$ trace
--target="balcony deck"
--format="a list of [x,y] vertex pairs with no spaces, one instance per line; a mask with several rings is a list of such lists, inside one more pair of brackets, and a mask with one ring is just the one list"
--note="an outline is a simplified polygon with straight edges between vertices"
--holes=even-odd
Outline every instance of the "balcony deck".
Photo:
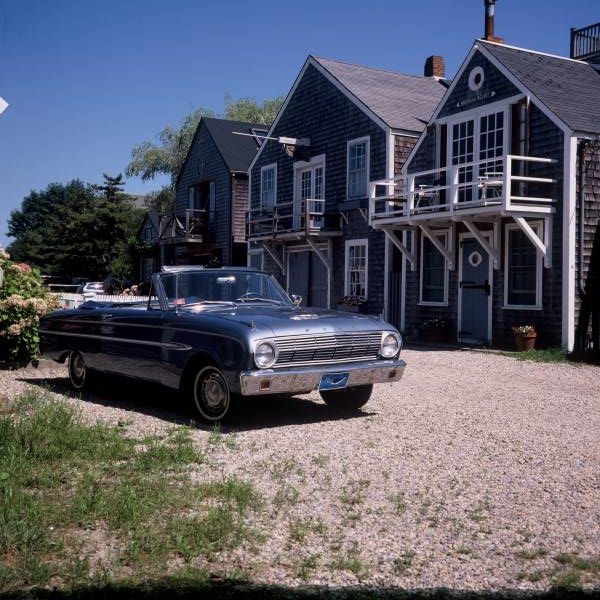
[[341,235],[340,217],[325,213],[325,199],[306,199],[301,202],[297,201],[278,203],[273,207],[251,209],[248,214],[248,239],[254,241],[279,239],[280,241],[301,239],[307,237],[329,237]]
[[182,213],[174,213],[161,215],[159,218],[159,244],[196,243],[205,243],[214,241],[216,230],[216,214],[205,210],[191,209],[187,209]]
[[409,228],[424,222],[435,222],[444,223],[466,219],[493,220],[499,216],[544,216],[554,212],[555,199],[548,195],[551,185],[557,182],[551,177],[541,176],[555,161],[548,158],[508,155],[504,157],[478,161],[415,173],[371,183],[369,209],[369,222],[375,228],[391,227],[396,228]]

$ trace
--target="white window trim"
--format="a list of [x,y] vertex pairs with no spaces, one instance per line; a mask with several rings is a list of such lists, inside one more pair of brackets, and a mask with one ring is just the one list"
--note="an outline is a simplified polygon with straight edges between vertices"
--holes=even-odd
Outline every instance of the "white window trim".
[[[309,161],[294,161],[293,166],[293,196],[294,200],[299,199],[300,191],[299,173],[304,169],[322,167],[323,171],[323,177],[322,181],[324,200],[326,199],[326,154],[321,154],[311,158]],[[312,185],[314,186],[314,180]]]
[[[543,257],[541,252],[536,247],[536,301],[534,305],[521,305],[509,304],[508,299],[508,278],[509,256],[509,231],[516,230],[522,231],[520,227],[515,223],[509,223],[505,225],[504,272],[504,304],[502,308],[508,310],[542,310],[542,290],[543,268]],[[544,227],[543,221],[537,221],[528,223],[540,238]],[[527,238],[530,244],[532,242]]]
[[364,137],[352,139],[347,142],[346,161],[346,187],[345,196],[347,201],[363,197],[363,196],[350,197],[349,192],[349,182],[350,160],[349,154],[351,146],[364,142],[366,142],[366,156],[367,160],[366,165],[366,182],[367,184],[364,197],[367,197],[369,193],[370,171],[370,136],[364,136]]
[[264,271],[264,250],[261,248],[252,248],[248,250],[247,257],[247,266],[250,267],[251,265],[251,261],[250,257],[253,256],[260,255],[261,258],[260,263],[260,269]]
[[[444,300],[440,302],[427,301],[423,300],[423,276],[424,254],[424,241],[426,237],[423,233],[420,238],[420,272],[419,295],[418,306],[443,306],[447,307],[449,304],[449,267],[448,262],[444,256]],[[449,233],[450,233],[449,229],[442,230],[436,230],[431,233],[439,237],[443,236],[443,243],[444,247],[448,248]],[[437,247],[433,249],[438,252]]]
[[263,205],[263,171],[273,169],[274,171],[274,199],[273,206],[277,205],[277,163],[272,163],[261,167],[260,187],[259,202],[261,210],[265,208]]
[[368,238],[361,238],[359,239],[351,239],[345,241],[345,251],[344,274],[344,296],[350,296],[350,288],[349,290],[350,282],[348,277],[349,259],[349,253],[350,247],[357,246],[365,246],[365,302],[368,298],[368,279],[369,273]]

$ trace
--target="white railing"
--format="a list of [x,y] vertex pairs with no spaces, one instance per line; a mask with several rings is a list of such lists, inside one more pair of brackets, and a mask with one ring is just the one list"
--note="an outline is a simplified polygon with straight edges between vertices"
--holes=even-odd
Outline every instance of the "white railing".
[[97,294],[87,294],[63,293],[52,294],[57,297],[60,305],[63,308],[76,308],[84,302],[91,300],[101,302],[127,303],[148,302],[148,296],[119,295]]
[[422,214],[445,213],[451,215],[456,211],[497,206],[501,211],[520,210],[540,210],[548,212],[555,199],[550,197],[529,194],[528,185],[543,186],[555,183],[555,178],[532,176],[526,174],[532,169],[543,170],[545,166],[555,163],[554,159],[524,156],[506,155],[501,157],[471,162],[402,175],[395,178],[372,182],[370,186],[369,217],[371,222],[382,219],[406,218]]

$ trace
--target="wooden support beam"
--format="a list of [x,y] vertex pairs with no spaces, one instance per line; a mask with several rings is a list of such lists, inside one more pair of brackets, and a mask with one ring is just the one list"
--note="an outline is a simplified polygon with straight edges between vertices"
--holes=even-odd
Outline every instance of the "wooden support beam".
[[[548,252],[546,243],[540,239],[536,233],[531,227],[524,217],[517,216],[513,216],[514,220],[521,229],[534,245],[542,254],[546,260]],[[545,233],[550,230],[545,222],[544,225]],[[543,236],[546,238],[546,235]]]
[[471,220],[463,219],[462,221],[476,239],[488,254],[493,263],[494,269],[499,269],[500,265],[499,252],[498,247],[495,243],[495,236],[492,237],[492,244],[490,244],[481,231]]
[[427,237],[440,253],[443,255],[447,262],[450,270],[454,270],[454,254],[452,245],[451,249],[447,248],[429,228],[426,224],[419,224],[419,226],[424,235]]
[[261,245],[264,250],[268,253],[276,264],[277,264],[281,271],[284,276],[285,274],[285,267],[283,261],[283,256],[281,260],[276,255],[272,249],[266,243],[262,243]]
[[382,230],[386,236],[398,249],[409,262],[411,266],[411,271],[416,271],[417,267],[417,260],[416,253],[411,252],[404,243],[399,240],[392,229],[381,227]]
[[311,248],[314,251],[325,266],[329,275],[332,270],[332,266],[331,259],[327,258],[313,241],[311,238],[307,237],[306,240],[308,244]]

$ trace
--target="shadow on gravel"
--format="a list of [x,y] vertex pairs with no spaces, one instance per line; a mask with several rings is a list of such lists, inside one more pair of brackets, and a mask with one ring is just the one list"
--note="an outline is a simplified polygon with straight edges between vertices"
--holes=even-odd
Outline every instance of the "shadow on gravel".
[[[45,377],[42,373],[31,377],[28,372],[27,376],[19,377],[20,381],[49,389],[54,392],[92,404],[117,408],[134,413],[144,414],[178,425],[188,425],[206,430],[212,430],[215,425],[199,422],[192,407],[176,391],[152,383],[105,375],[100,377],[89,390],[79,393],[73,391],[67,378]],[[285,426],[362,418],[377,414],[368,411],[368,405],[364,410],[346,414],[335,413],[323,403],[313,401],[300,397],[263,396],[237,399],[227,418],[221,425],[221,432],[255,430]]]
[[515,600],[520,599],[543,600],[561,600],[590,599],[599,597],[599,591],[589,591],[554,589],[545,592],[506,590],[492,592],[451,590],[443,588],[420,590],[407,590],[392,588],[348,587],[344,588],[306,587],[292,588],[281,586],[264,586],[248,584],[224,583],[187,584],[180,581],[172,585],[163,582],[138,586],[117,586],[78,588],[68,591],[35,589],[24,592],[13,592],[3,597],[12,600],[27,598],[52,599],[115,599],[142,598],[148,600],[158,600],[163,598],[205,600],[211,599],[220,600],[277,600],[281,599],[300,600],[365,600],[369,599],[386,600],[435,600],[439,599],[458,600]]

